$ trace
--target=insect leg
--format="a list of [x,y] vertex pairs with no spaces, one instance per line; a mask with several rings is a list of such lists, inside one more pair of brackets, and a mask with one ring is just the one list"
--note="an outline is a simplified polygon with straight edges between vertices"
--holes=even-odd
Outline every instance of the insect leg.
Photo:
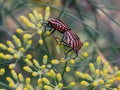
[[73,59],[74,59],[78,56],[78,52],[76,52],[74,51],[76,55]]
[[71,49],[67,51],[65,55],[65,59],[66,59],[69,52],[73,50],[73,48],[71,48]]

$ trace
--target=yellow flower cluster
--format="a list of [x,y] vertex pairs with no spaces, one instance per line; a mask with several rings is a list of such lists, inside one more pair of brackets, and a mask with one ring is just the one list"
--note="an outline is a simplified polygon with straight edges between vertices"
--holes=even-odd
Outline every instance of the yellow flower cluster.
[[[52,65],[53,63],[53,65],[56,64],[57,64],[61,61],[55,60],[54,59],[52,60],[51,61],[52,64],[51,63],[50,65],[48,61],[48,56],[46,55],[43,56],[42,65],[40,65],[36,59],[32,59],[31,55],[27,55],[27,57],[23,60],[28,64],[22,68],[27,72],[32,74],[32,76],[39,76],[38,81],[37,79],[39,89],[40,88],[44,88],[44,90],[52,90],[54,89],[59,90],[63,88],[68,88],[72,87],[76,85],[76,82],[72,82],[70,83],[66,86],[63,85],[62,81],[62,77],[61,73],[56,72],[53,68],[52,70]],[[72,58],[70,61],[69,59],[69,63],[70,65],[74,64],[74,60]],[[66,67],[66,72],[69,72],[70,71],[70,67]],[[53,81],[56,82],[55,84],[51,83],[51,79],[55,80]]]
[[15,70],[11,70],[11,73],[13,78],[10,77],[6,77],[7,82],[8,81],[10,89],[11,88],[17,90],[34,90],[33,86],[31,84],[31,78],[28,77],[26,78],[23,77],[22,73],[17,74]]
[[51,69],[48,74],[48,76],[52,78],[54,81],[55,82],[57,82],[55,84],[51,83],[51,82],[47,77],[39,78],[38,81],[38,85],[39,87],[43,87],[44,89],[45,90],[60,90],[64,88],[68,88],[72,87],[76,85],[76,82],[70,82],[68,85],[64,86],[62,82],[62,75],[59,73],[54,73],[56,72],[52,69]]
[[[44,18],[40,12],[39,14],[36,10],[32,10],[34,11],[28,15],[29,17],[29,19],[24,16],[20,16],[21,19],[26,26],[32,29],[33,30],[26,31],[20,30],[22,29],[17,29],[16,32],[21,34],[25,34],[23,35],[24,41],[25,42],[29,39],[33,37],[35,34],[39,34],[40,35],[40,39],[38,40],[40,45],[43,45],[44,41],[43,40],[43,32],[45,32],[44,22],[45,23],[46,23],[50,16],[50,8],[48,7],[46,7],[45,12],[45,16]],[[48,31],[47,30],[46,35],[50,35],[50,32]]]
[[[21,38],[17,37],[19,36],[14,35],[12,36],[13,40],[13,42],[8,40],[6,43],[7,44],[0,43],[0,49],[1,49],[6,52],[7,50],[7,53],[4,53],[0,52],[0,59],[11,60],[15,59],[16,61],[16,62],[9,65],[9,68],[12,69],[13,69],[18,61],[21,57],[26,57],[26,55],[24,54],[30,47],[31,49],[32,42],[32,38],[36,33],[40,35],[39,44],[42,45],[43,45],[44,41],[43,40],[43,29],[46,28],[42,26],[43,22],[47,22],[44,20],[48,20],[50,15],[50,8],[48,7],[46,7],[45,12],[45,17],[43,18],[42,14],[37,12],[36,10],[32,10],[34,11],[28,15],[29,17],[29,19],[28,19],[24,16],[20,16],[21,19],[26,26],[34,30],[25,31],[19,28],[15,31],[21,36],[23,37]],[[50,34],[50,33],[48,30],[46,35]]]
[[49,64],[47,64],[48,58],[48,56],[46,55],[43,56],[43,61],[42,59],[43,63],[41,66],[38,61],[38,60],[30,58],[30,54],[29,57],[25,58],[24,61],[28,64],[22,68],[27,72],[32,73],[32,76],[37,76],[42,77],[42,75],[47,75],[47,72],[48,74],[50,67],[51,69],[51,65]]
[[95,65],[92,63],[89,64],[90,71],[91,73],[90,74],[79,72],[81,71],[76,71],[76,74],[78,77],[83,79],[84,80],[80,81],[80,84],[84,86],[88,87],[92,86],[90,87],[94,86],[92,87],[96,88],[100,87],[100,90],[105,89],[103,88],[108,88],[108,89],[113,87],[109,87],[111,86],[116,82],[114,81],[119,81],[120,79],[119,80],[120,75],[120,71],[117,70],[113,73],[112,74],[109,68],[109,63],[107,62],[105,62],[102,66],[100,57],[97,57],[96,62],[96,68]]
[[15,59],[16,61],[20,59],[20,58],[24,56],[25,51],[31,47],[32,41],[33,40],[29,40],[26,42],[22,43],[20,38],[15,35],[12,36],[14,43],[8,40],[6,42],[7,45],[0,43],[0,47],[3,51],[7,51],[7,53],[5,53],[5,54],[1,52],[0,55],[0,59],[11,60]]

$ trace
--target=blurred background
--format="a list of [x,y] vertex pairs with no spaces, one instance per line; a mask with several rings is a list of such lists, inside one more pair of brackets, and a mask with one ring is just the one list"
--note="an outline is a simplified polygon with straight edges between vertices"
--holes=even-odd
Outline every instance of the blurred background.
[[[61,13],[61,15],[60,19],[64,21],[70,27],[73,32],[77,33],[83,43],[88,42],[86,41],[90,42],[90,46],[84,51],[89,52],[89,58],[87,58],[87,60],[82,63],[80,63],[80,65],[84,66],[80,68],[83,70],[87,70],[87,66],[89,62],[94,62],[96,57],[96,56],[101,55],[104,59],[105,60],[110,61],[111,66],[116,66],[116,64],[119,68],[120,60],[120,0],[0,0],[0,43],[5,43],[7,39],[8,40],[12,40],[11,37],[14,33],[15,35],[15,31],[18,27],[24,30],[28,30],[20,20],[20,16],[23,15],[27,17],[29,13],[33,11],[35,8],[38,12],[42,12],[44,15],[44,9],[46,6],[50,6],[51,12],[50,18],[58,17]],[[52,54],[52,58],[55,58],[60,59],[62,55],[60,54],[56,54],[55,47],[55,45],[53,48],[53,43],[55,43],[52,38],[47,38],[47,40],[46,40],[49,45],[49,49],[51,54]],[[41,53],[39,51],[35,53],[35,52],[28,51],[28,53],[33,53],[36,57],[36,53]],[[0,63],[1,67],[5,67],[3,61],[0,61]],[[38,38],[36,37],[33,39],[35,40]],[[44,55],[47,52],[43,52]],[[84,52],[82,50],[81,53]]]

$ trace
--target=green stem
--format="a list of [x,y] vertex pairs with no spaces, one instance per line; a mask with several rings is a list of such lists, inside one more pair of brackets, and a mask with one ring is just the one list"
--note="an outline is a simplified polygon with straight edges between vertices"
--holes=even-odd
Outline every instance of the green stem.
[[2,85],[3,86],[10,90],[14,90],[11,88],[6,84],[2,82],[0,82],[0,87]]
[[65,70],[67,66],[67,62],[66,60],[64,67],[62,74],[62,79],[64,76]]
[[45,48],[46,48],[47,55],[48,55],[51,60],[51,57],[48,47],[47,43],[44,37],[43,36],[42,34],[41,38],[43,39]]
[[112,16],[111,16],[103,10],[104,9],[99,8],[104,14],[116,24],[120,27],[120,23],[119,23],[115,20],[114,20]]
[[58,18],[61,18],[63,16],[64,12],[68,6],[71,1],[72,0],[67,0],[65,5],[59,15]]

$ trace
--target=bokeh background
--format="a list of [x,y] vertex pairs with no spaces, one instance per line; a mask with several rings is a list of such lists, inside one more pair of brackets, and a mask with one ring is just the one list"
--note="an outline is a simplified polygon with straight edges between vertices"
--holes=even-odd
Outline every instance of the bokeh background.
[[[79,63],[80,68],[77,68],[84,71],[86,70],[87,71],[89,61],[90,62],[95,62],[95,59],[97,55],[102,55],[100,56],[104,58],[103,61],[104,64],[104,61],[109,61],[111,66],[116,66],[120,67],[119,65],[120,63],[120,0],[0,0],[0,43],[5,43],[7,39],[8,40],[12,40],[11,37],[14,33],[15,35],[15,31],[17,28],[21,28],[24,30],[30,30],[20,21],[20,16],[23,15],[27,17],[30,12],[35,9],[39,12],[42,12],[44,15],[44,8],[49,5],[51,9],[51,13],[50,18],[57,17],[61,14],[61,15],[60,19],[64,21],[70,27],[73,32],[77,33],[83,43],[88,42],[86,41],[90,42],[90,46],[85,51],[89,53],[89,58],[88,58],[84,61],[81,63]],[[63,53],[61,54],[56,53],[56,47],[55,47],[53,38],[49,37],[46,40],[48,44],[51,55],[52,55],[51,58],[55,58],[60,59],[63,55]],[[34,57],[41,58],[43,58],[39,56],[42,56],[47,53],[41,50],[43,49],[39,48],[40,49],[35,51],[37,52],[28,51],[28,53],[33,53]],[[4,67],[7,68],[6,65],[12,62],[4,62],[0,59],[0,67]],[[16,71],[21,71],[20,65],[19,63],[16,69]],[[37,35],[34,39],[35,40],[34,44],[38,43],[37,42],[37,37],[38,39]],[[0,81],[5,79],[4,77],[0,77]],[[56,32],[56,36],[60,34]],[[8,74],[5,75],[9,75],[9,71],[8,70]]]

